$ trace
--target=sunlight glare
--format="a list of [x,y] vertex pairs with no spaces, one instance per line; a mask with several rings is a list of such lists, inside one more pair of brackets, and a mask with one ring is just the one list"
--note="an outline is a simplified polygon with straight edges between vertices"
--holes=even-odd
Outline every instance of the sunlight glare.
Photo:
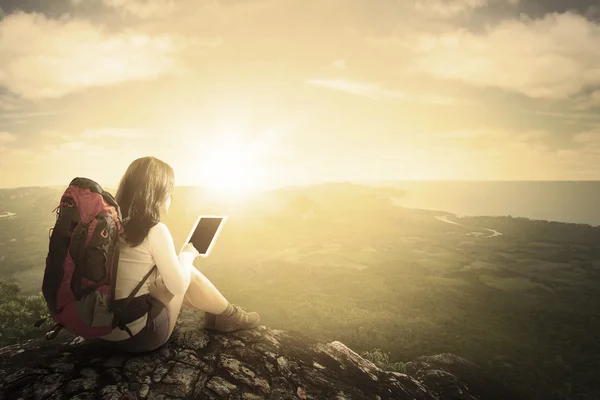
[[224,144],[211,149],[212,155],[203,162],[206,173],[202,185],[206,187],[213,193],[217,195],[229,198],[242,197],[262,189],[264,178],[265,167],[260,162],[250,146],[242,146],[238,144]]

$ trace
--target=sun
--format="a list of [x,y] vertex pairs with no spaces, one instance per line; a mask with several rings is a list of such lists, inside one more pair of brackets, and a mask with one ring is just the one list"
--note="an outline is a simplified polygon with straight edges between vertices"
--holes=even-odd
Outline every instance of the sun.
[[206,126],[198,135],[198,130],[190,128],[193,124],[181,125],[187,139],[187,147],[178,153],[179,158],[175,162],[178,171],[176,180],[179,184],[203,187],[205,194],[219,201],[235,202],[247,200],[248,198],[277,186],[284,177],[284,165],[280,163],[282,153],[285,149],[282,139],[287,133],[287,125],[280,124],[256,129],[250,128],[243,113],[236,113],[240,118],[232,118],[230,114],[226,117],[218,118],[216,123]]
[[207,172],[203,185],[216,193],[229,196],[240,195],[261,189],[260,177],[262,170],[256,161],[252,160],[250,156],[239,148],[223,148],[218,151],[204,163],[206,172]]
[[210,147],[209,154],[202,161],[203,178],[200,184],[212,194],[227,199],[240,199],[265,189],[265,179],[267,168],[261,160],[261,154],[248,143],[231,142],[227,143],[221,143]]

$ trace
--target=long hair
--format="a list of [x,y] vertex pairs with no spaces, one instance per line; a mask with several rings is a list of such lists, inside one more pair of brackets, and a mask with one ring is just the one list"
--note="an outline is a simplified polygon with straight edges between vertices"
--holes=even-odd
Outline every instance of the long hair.
[[115,198],[121,209],[123,220],[124,233],[123,237],[128,244],[134,247],[140,245],[146,237],[150,229],[160,221],[160,207],[172,192],[174,185],[174,171],[168,164],[154,157],[143,157],[135,160],[130,164],[120,181]]

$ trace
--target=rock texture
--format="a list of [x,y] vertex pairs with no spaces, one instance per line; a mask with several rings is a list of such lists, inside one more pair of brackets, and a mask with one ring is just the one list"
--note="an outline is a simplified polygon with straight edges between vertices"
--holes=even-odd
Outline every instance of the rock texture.
[[170,399],[174,398],[195,399],[241,399],[245,400],[266,399],[353,399],[442,400],[446,399],[467,400],[492,398],[472,393],[468,385],[450,372],[454,368],[468,375],[475,366],[455,356],[445,355],[419,359],[407,365],[410,375],[381,370],[339,342],[320,343],[302,335],[260,327],[254,330],[229,334],[209,333],[200,329],[183,329],[178,327],[169,342],[159,350],[148,354],[130,355],[108,351],[96,343],[62,334],[54,341],[37,340],[0,349],[0,400],[35,399]]
[[405,364],[407,373],[421,382],[442,399],[495,400],[525,400],[524,396],[512,390],[487,374],[477,365],[452,354],[440,354],[432,356],[424,356]]

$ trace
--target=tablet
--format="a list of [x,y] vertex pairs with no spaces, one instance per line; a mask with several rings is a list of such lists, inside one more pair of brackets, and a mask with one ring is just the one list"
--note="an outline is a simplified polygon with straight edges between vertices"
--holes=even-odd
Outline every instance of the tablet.
[[198,251],[202,257],[208,256],[227,217],[223,216],[199,216],[196,220],[187,238],[184,242],[182,249],[187,244],[191,242]]

